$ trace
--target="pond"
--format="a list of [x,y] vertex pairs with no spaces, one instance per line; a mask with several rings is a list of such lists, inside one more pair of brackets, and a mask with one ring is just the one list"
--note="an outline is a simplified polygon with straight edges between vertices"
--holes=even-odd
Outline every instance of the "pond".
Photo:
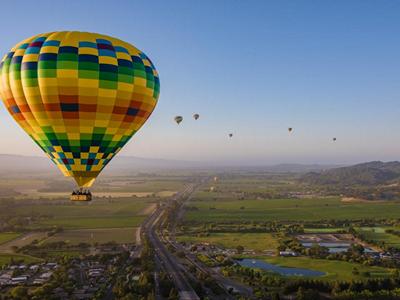
[[261,260],[247,259],[243,259],[235,261],[242,266],[246,267],[262,269],[267,271],[271,271],[286,276],[297,276],[316,277],[325,275],[326,273],[319,271],[307,269],[300,268],[284,267],[265,262]]

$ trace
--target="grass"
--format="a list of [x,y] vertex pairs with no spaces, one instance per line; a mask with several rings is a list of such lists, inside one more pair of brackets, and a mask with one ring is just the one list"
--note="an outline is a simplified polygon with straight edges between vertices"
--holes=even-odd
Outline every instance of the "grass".
[[390,227],[384,228],[386,227],[363,227],[356,229],[364,235],[367,240],[372,240],[378,242],[384,242],[385,244],[386,245],[398,248],[400,248],[400,237],[393,234],[387,233],[386,234],[385,229],[388,229],[392,227]]
[[194,243],[205,242],[227,248],[233,249],[240,245],[246,249],[250,249],[259,252],[266,250],[276,250],[278,243],[277,239],[273,235],[269,233],[212,233],[208,236],[203,237],[187,236],[189,235],[178,236],[177,239],[180,242],[192,242]]
[[138,227],[142,223],[146,216],[131,215],[133,216],[124,216],[94,217],[86,218],[80,217],[60,218],[41,221],[39,225],[56,226],[60,226],[66,229],[75,229],[98,228],[109,228],[132,227]]
[[108,228],[104,229],[91,229],[71,230],[67,230],[50,237],[42,243],[49,243],[53,242],[64,241],[72,245],[75,245],[81,243],[105,243],[113,241],[117,243],[135,243],[135,238],[136,228]]
[[215,222],[250,221],[312,221],[332,219],[341,220],[345,219],[388,218],[397,218],[400,214],[400,207],[399,202],[395,201],[376,203],[342,203],[338,197],[303,199],[283,199],[261,200],[239,200],[232,197],[223,197],[219,198],[212,197],[212,193],[207,193],[203,192],[200,196],[196,194],[191,202],[186,205],[199,209],[188,211],[185,216],[185,220],[190,221]]
[[339,231],[345,229],[343,228],[304,228],[304,232],[307,233],[337,233]]
[[22,234],[18,237],[2,244],[0,246],[0,252],[9,252],[13,251],[13,247],[21,247],[27,245],[31,243],[35,240],[39,241],[45,238],[47,233],[43,232],[29,232],[31,233]]
[[132,197],[134,198],[102,199],[87,203],[56,202],[49,200],[34,200],[27,203],[22,200],[18,200],[16,204],[0,211],[0,215],[27,216],[41,217],[28,227],[35,230],[45,227],[60,226],[69,229],[102,228],[136,227],[142,222],[146,215],[150,212],[147,208],[154,206],[154,198],[148,198],[144,199]]
[[8,242],[17,238],[21,235],[20,233],[8,232],[6,233],[0,233],[0,244],[4,244],[4,243]]
[[[347,262],[322,259],[314,259],[306,257],[269,257],[267,258],[261,258],[266,262],[275,264],[280,266],[289,267],[302,268],[326,272],[325,276],[319,278],[330,280],[336,280],[338,279],[342,280],[365,279],[368,277],[362,275],[363,272],[369,272],[371,278],[382,277],[389,277],[391,273],[391,270],[380,267],[372,266],[367,266],[360,264]],[[351,273],[356,266],[360,274],[358,275]]]
[[8,254],[0,254],[0,266],[7,265],[5,264],[9,264],[13,261],[22,261],[27,264],[39,262],[41,261],[41,259],[34,257],[26,255]]

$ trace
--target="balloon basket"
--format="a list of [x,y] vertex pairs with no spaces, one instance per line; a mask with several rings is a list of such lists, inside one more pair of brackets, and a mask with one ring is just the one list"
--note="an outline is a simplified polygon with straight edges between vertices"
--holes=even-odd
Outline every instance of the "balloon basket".
[[92,195],[90,191],[89,190],[85,190],[82,189],[75,191],[72,192],[71,197],[70,196],[71,201],[80,201],[84,202],[91,201],[92,199]]

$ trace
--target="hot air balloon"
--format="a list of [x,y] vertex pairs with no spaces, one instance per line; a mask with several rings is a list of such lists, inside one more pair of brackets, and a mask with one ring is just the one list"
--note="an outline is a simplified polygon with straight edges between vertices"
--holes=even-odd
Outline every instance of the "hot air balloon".
[[333,141],[336,141],[337,140],[335,136],[333,139]]
[[[69,31],[38,34],[19,43],[4,56],[0,65],[0,95],[7,109],[15,120],[58,167],[65,176],[73,177],[80,188],[77,196],[90,195],[89,191],[82,188],[89,188],[103,169],[141,127],[150,116],[158,100],[160,88],[159,77],[153,64],[145,54],[132,45],[116,38],[94,33]],[[76,197],[76,200],[90,200],[89,197]]]
[[232,138],[233,134],[231,133],[230,132],[229,137]]
[[293,128],[289,127],[288,129],[289,133],[292,132]]
[[183,117],[181,116],[176,116],[174,119],[177,124],[179,124],[183,121]]
[[194,114],[193,117],[196,121],[199,117],[199,114]]

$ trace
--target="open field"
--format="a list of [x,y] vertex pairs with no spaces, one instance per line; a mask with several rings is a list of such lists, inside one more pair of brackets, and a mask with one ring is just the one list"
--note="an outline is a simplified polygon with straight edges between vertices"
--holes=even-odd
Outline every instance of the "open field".
[[91,217],[87,218],[81,217],[67,217],[47,220],[39,223],[40,226],[60,226],[67,229],[104,228],[134,227],[137,227],[145,218],[145,216],[131,215],[133,216],[123,216]]
[[71,230],[67,230],[63,232],[54,235],[44,240],[43,243],[49,243],[63,241],[69,244],[73,245],[81,243],[100,243],[100,244],[109,242],[124,243],[134,243],[135,241],[136,228],[108,228],[104,229],[91,229]]
[[233,249],[240,245],[249,250],[254,250],[258,252],[261,252],[265,250],[276,251],[278,244],[277,240],[272,234],[268,233],[211,233],[209,236],[203,237],[187,236],[189,235],[178,236],[177,239],[180,242],[204,243],[208,243],[220,246],[227,248]]
[[[136,197],[140,198],[147,197],[169,197],[176,193],[176,191],[171,191],[149,192],[130,192],[112,191],[107,192],[93,192],[93,199],[100,198],[117,198]],[[36,190],[32,190],[28,191],[25,190],[22,194],[16,197],[17,199],[21,199],[29,197],[31,199],[50,198],[48,199],[62,198],[69,197],[70,192],[41,192]]]
[[107,228],[136,227],[141,223],[148,213],[150,213],[155,204],[156,198],[121,198],[102,200],[95,200],[90,203],[73,203],[64,201],[40,200],[15,200],[14,203],[10,204],[0,202],[0,206],[4,205],[0,213],[0,218],[3,217],[35,218],[35,221],[25,227],[36,230],[42,228],[47,228],[55,226],[59,226],[72,229],[87,228]]
[[0,256],[0,267],[4,265],[9,264],[13,261],[23,261],[23,262],[28,264],[42,261],[41,259],[34,257],[26,255],[12,254],[5,254],[1,253]]
[[[131,176],[107,176],[99,178],[95,183],[91,189],[95,199],[105,197],[109,198],[132,197],[169,197],[175,193],[183,187],[185,180],[185,176],[161,175],[152,175],[147,176],[143,175]],[[0,198],[5,198],[12,197],[15,199],[68,199],[71,192],[76,187],[71,179],[61,176],[56,176],[28,174],[21,174],[17,177],[14,173],[13,177],[0,176]]]
[[36,240],[40,241],[46,237],[46,233],[44,232],[32,232],[30,233],[24,234],[14,239],[8,241],[0,245],[0,251],[1,253],[12,252],[14,247],[18,247],[18,248],[29,244],[33,242],[32,241]]
[[304,228],[304,232],[307,233],[336,233],[341,230],[343,230],[343,228]]
[[[361,264],[353,263],[342,261],[328,260],[324,259],[315,259],[307,257],[267,257],[265,258],[260,258],[264,260],[264,261],[286,267],[292,267],[303,268],[320,271],[327,273],[326,275],[320,278],[331,280],[341,280],[362,279],[366,279],[366,277],[362,276],[362,272],[369,272],[371,278],[378,277],[389,277],[391,273],[391,270],[380,267],[376,267],[366,266]],[[352,273],[354,267],[356,267],[360,274],[356,275]]]
[[378,242],[383,242],[386,244],[385,245],[397,248],[400,248],[400,237],[393,234],[387,233],[386,234],[385,229],[389,229],[392,227],[363,227],[361,228],[357,228],[358,231],[364,235],[366,240],[372,240]]
[[382,203],[343,203],[339,197],[330,197],[306,199],[273,199],[255,200],[251,199],[245,200],[234,199],[234,196],[228,197],[224,196],[219,198],[212,195],[218,193],[208,193],[202,192],[200,195],[196,194],[193,199],[187,206],[196,207],[186,213],[185,217],[186,221],[218,222],[245,221],[311,221],[333,219],[342,220],[349,219],[382,218],[380,219],[397,218],[400,214],[400,202],[396,201],[390,201]]
[[17,238],[22,234],[18,233],[11,232],[8,232],[4,233],[0,233],[0,245],[15,239]]

